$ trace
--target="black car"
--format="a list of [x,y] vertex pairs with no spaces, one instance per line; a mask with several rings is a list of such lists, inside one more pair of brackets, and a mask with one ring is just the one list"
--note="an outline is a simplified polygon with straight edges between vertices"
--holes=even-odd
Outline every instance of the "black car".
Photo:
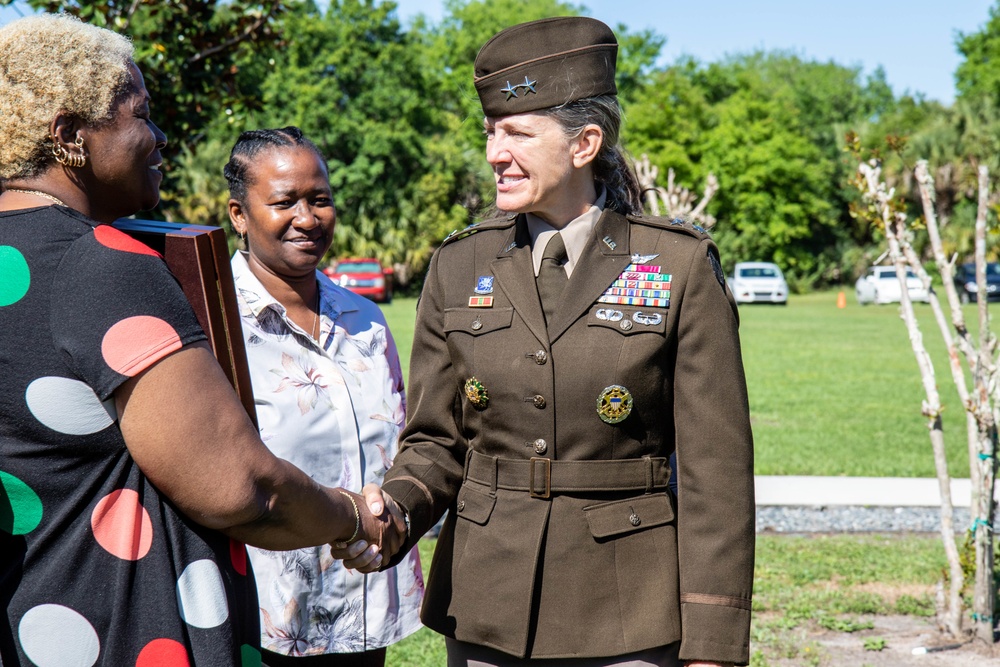
[[[955,287],[963,304],[977,301],[977,289],[974,263],[967,263],[957,267],[954,278]],[[986,264],[987,296],[988,301],[1000,300],[1000,262],[991,262]]]

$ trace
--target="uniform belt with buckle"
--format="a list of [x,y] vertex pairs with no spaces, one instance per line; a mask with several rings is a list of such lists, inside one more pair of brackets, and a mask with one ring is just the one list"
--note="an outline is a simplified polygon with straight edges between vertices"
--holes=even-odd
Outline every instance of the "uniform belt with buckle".
[[513,459],[488,456],[472,451],[467,460],[466,478],[493,488],[528,492],[534,498],[548,498],[557,493],[636,491],[650,492],[667,487],[670,474],[667,458],[663,457],[646,457],[635,459],[603,460],[556,460],[540,457],[533,457],[529,459]]

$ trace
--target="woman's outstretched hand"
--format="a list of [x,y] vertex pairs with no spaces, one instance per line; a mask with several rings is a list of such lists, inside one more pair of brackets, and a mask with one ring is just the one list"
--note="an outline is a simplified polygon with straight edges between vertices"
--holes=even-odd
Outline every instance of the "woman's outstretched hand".
[[343,560],[346,567],[365,573],[376,571],[400,549],[407,537],[407,528],[402,508],[376,484],[368,484],[362,491],[362,495],[350,494],[357,504],[360,521],[358,533],[350,543],[338,542],[331,543],[331,554],[333,558]]

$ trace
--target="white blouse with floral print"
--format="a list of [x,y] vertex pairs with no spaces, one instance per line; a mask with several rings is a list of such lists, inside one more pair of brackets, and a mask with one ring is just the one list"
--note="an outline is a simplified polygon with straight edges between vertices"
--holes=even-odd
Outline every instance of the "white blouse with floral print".
[[[286,316],[284,307],[266,291],[250,270],[243,253],[235,253],[232,263],[261,437],[273,453],[292,462],[321,484],[359,492],[365,483],[380,483],[396,452],[398,436],[406,415],[403,379],[396,347],[379,308],[373,303],[338,286],[317,270],[320,293],[320,327],[319,344]],[[281,552],[248,547],[259,595],[263,649],[294,656],[374,650],[395,642],[419,629],[419,609],[423,594],[421,564],[415,547],[396,568],[366,576],[347,569],[332,559],[328,546]]]

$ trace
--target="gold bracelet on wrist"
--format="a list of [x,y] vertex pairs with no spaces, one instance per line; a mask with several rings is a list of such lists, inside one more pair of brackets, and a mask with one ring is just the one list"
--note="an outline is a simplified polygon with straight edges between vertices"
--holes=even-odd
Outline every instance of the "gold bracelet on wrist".
[[356,522],[354,532],[350,537],[342,541],[347,544],[352,543],[357,536],[360,528],[360,513],[357,505],[352,495],[344,491],[340,491],[340,493],[349,499],[354,509]]

